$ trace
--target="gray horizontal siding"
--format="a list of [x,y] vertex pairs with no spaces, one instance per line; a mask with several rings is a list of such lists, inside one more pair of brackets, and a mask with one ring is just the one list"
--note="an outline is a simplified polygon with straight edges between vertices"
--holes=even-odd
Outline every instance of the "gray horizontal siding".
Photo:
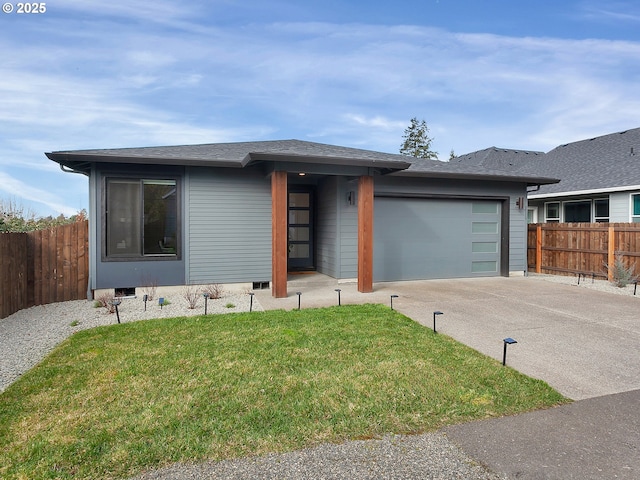
[[611,193],[609,197],[610,200],[609,207],[610,222],[614,223],[618,222],[623,223],[630,222],[631,218],[631,212],[630,208],[631,202],[630,198],[631,194],[639,192],[618,192],[616,193]]
[[269,179],[257,172],[220,169],[191,168],[189,172],[188,206],[189,212],[189,227],[188,231],[189,257],[188,281],[195,284],[270,281],[271,277],[271,196]]
[[337,177],[328,177],[319,183],[317,191],[317,235],[316,258],[317,268],[318,272],[334,277],[338,277],[339,254],[337,240],[339,234],[338,223],[337,194]]

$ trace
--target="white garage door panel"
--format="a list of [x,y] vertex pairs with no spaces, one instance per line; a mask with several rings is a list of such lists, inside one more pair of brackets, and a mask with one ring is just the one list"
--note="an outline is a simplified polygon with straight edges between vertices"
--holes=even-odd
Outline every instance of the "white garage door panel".
[[385,281],[439,278],[450,278],[495,275],[499,274],[500,218],[499,204],[495,201],[472,202],[468,201],[381,197],[375,199],[374,212],[374,281]]

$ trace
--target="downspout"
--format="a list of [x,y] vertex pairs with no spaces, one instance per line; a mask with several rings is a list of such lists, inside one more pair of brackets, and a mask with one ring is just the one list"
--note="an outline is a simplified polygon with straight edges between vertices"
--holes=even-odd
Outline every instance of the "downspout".
[[59,164],[61,170],[66,173],[70,173],[81,174],[86,176],[89,177],[90,175],[84,172],[75,170],[67,167],[65,165],[61,164]]

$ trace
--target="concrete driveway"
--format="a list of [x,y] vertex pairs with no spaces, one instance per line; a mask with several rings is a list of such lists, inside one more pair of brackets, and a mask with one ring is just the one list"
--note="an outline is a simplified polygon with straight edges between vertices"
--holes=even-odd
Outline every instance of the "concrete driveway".
[[400,296],[393,301],[395,309],[426,326],[433,327],[433,310],[445,312],[437,320],[437,330],[491,357],[502,360],[504,338],[511,337],[519,342],[508,347],[507,364],[525,374],[544,380],[564,395],[575,400],[640,389],[640,297],[619,295],[592,290],[584,287],[550,282],[538,277],[519,277],[416,281],[374,284],[374,293],[361,294],[353,283],[341,284],[321,275],[302,275],[289,282],[289,297],[285,299],[272,299],[267,291],[259,292],[258,297],[263,308],[297,308],[297,290],[302,292],[302,308],[337,304],[336,288],[340,288],[342,304],[372,302],[389,304],[392,293]]

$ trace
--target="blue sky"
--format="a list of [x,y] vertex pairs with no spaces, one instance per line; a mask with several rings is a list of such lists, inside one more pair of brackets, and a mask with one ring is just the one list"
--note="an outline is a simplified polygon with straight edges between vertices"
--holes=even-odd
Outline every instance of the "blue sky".
[[12,200],[38,215],[72,214],[88,206],[87,177],[63,172],[43,155],[45,151],[282,139],[297,139],[397,153],[410,117],[427,120],[435,149],[445,161],[452,149],[459,155],[491,146],[547,151],[560,144],[640,126],[640,4],[634,0],[398,0],[394,2],[333,0],[222,0],[181,2],[164,0],[50,0],[41,14],[0,13],[0,200]]

